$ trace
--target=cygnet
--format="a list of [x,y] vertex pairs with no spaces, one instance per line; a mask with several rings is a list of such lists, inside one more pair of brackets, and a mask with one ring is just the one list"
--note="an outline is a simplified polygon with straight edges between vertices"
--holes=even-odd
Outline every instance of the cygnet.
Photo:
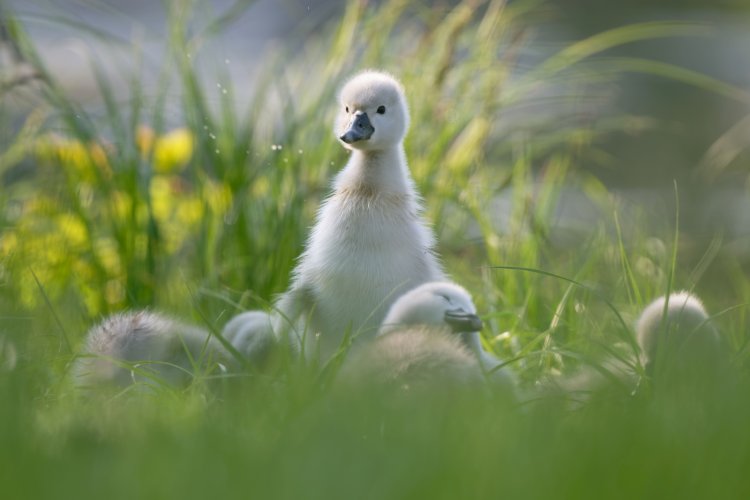
[[283,338],[299,339],[305,331],[308,338],[319,338],[318,348],[324,357],[334,352],[347,332],[356,337],[374,336],[390,306],[401,293],[425,282],[444,279],[443,271],[433,251],[434,237],[421,216],[420,201],[408,169],[403,144],[409,123],[409,115],[403,87],[392,75],[376,71],[364,71],[348,81],[339,93],[339,109],[334,129],[339,141],[352,153],[348,163],[335,179],[332,194],[323,202],[305,248],[294,271],[289,289],[276,304],[279,314],[274,315],[274,331]]
[[263,311],[247,311],[233,317],[223,328],[222,335],[237,351],[244,355],[251,367],[256,368],[262,368],[274,353],[279,344],[273,332],[271,316]]
[[637,340],[642,352],[642,360],[647,372],[657,378],[665,371],[684,370],[697,371],[718,360],[722,350],[721,339],[711,322],[708,314],[699,298],[686,291],[670,294],[668,299],[663,296],[650,303],[641,314],[636,326]]
[[148,383],[165,383],[174,386],[187,385],[193,378],[197,368],[204,374],[223,371],[234,363],[231,356],[209,332],[194,326],[187,325],[159,314],[147,311],[136,311],[112,315],[91,329],[87,335],[84,355],[78,358],[73,372],[76,385],[80,387],[97,387],[109,385],[125,386],[135,382]]
[[390,309],[375,340],[353,355],[343,373],[373,381],[428,384],[449,382],[453,383],[476,382],[484,380],[485,376],[510,388],[513,379],[507,369],[494,370],[501,362],[484,351],[480,343],[479,334],[482,324],[468,291],[453,283],[445,282],[430,282],[413,289],[399,298]]
[[[722,351],[720,337],[710,322],[710,318],[699,298],[687,292],[679,292],[670,295],[666,309],[667,298],[663,295],[645,307],[636,323],[636,339],[641,352],[641,360],[649,380],[655,386],[674,388],[676,383],[693,390],[697,383],[707,380],[709,374],[714,373]],[[624,359],[608,358],[601,363],[598,370],[586,368],[572,376],[552,380],[553,384],[569,393],[577,393],[584,400],[589,393],[605,392],[608,388],[619,387],[631,394],[638,390],[640,378]]]

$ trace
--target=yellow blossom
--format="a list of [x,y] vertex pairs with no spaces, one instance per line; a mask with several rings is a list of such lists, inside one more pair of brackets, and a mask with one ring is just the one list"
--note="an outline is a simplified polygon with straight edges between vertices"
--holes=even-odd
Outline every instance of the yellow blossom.
[[152,208],[155,218],[160,222],[166,221],[170,218],[174,205],[175,205],[169,177],[161,175],[156,175],[151,179],[150,188],[150,195]]
[[153,147],[155,139],[155,133],[153,129],[145,125],[139,125],[136,130],[135,135],[135,143],[143,159],[147,159]]
[[94,142],[86,144],[78,140],[65,138],[54,135],[48,135],[41,138],[36,142],[35,149],[36,157],[42,162],[59,164],[64,167],[70,167],[79,181],[94,182],[99,174],[109,175],[111,172],[105,147],[100,144]]
[[78,248],[82,247],[87,241],[87,231],[80,219],[68,213],[64,213],[57,216],[57,224],[62,237],[68,247]]
[[189,161],[193,155],[194,143],[194,138],[190,131],[184,128],[180,128],[172,131],[161,137],[156,141],[154,153],[154,167],[157,173],[168,173],[185,166]]
[[192,157],[194,149],[194,136],[187,128],[178,128],[158,137],[153,129],[145,125],[140,125],[137,129],[135,135],[135,143],[143,158],[146,159],[151,155],[154,171],[159,174],[167,174],[176,172],[185,166]]

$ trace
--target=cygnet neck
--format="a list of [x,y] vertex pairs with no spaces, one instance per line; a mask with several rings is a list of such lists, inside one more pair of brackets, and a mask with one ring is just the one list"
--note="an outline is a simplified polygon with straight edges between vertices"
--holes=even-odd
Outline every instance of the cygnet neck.
[[461,334],[462,340],[464,344],[476,353],[483,352],[480,337],[478,332],[466,332]]
[[412,182],[407,168],[405,152],[402,145],[398,144],[390,148],[375,150],[353,150],[349,161],[345,169],[341,171],[336,183],[336,189],[365,189],[374,193],[389,194],[409,194],[413,192]]

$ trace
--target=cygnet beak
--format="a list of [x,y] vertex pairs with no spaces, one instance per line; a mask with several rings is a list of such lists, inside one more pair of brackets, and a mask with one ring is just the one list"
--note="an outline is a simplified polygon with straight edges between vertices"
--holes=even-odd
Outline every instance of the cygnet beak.
[[450,325],[454,333],[477,332],[483,328],[483,324],[480,318],[475,314],[468,313],[461,309],[454,310],[450,310],[445,312],[444,318],[446,323]]
[[345,143],[350,144],[363,140],[367,140],[371,137],[375,130],[370,121],[366,113],[361,112],[356,114],[349,127],[339,138]]

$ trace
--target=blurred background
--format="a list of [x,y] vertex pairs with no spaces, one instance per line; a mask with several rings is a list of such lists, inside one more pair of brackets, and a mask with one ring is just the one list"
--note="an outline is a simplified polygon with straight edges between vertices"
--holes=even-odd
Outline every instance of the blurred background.
[[[528,263],[554,268],[555,258],[573,264],[576,249],[600,233],[622,239],[636,259],[645,252],[662,269],[677,224],[682,286],[692,287],[703,275],[706,289],[738,297],[750,259],[750,7],[743,1],[491,1],[473,0],[436,2],[251,0],[194,2],[9,0],[3,4],[2,98],[0,143],[7,152],[0,164],[5,197],[5,276],[44,261],[51,263],[43,280],[60,295],[69,286],[83,290],[84,316],[128,306],[159,304],[159,275],[172,276],[173,289],[160,299],[170,307],[179,302],[178,284],[197,279],[200,289],[228,294],[248,306],[247,289],[266,301],[282,290],[328,180],[346,159],[329,134],[336,88],[355,70],[374,65],[395,73],[405,81],[415,119],[430,123],[434,130],[413,129],[406,144],[412,168],[452,273],[488,264],[525,262],[527,254],[514,254],[512,242],[534,237],[547,255]],[[55,247],[54,238],[33,243],[30,237],[48,232],[89,240],[78,248],[73,237],[64,237],[69,259],[94,260],[99,270],[64,268],[61,256],[34,256],[35,249]],[[68,222],[21,224],[35,210],[70,214]],[[76,164],[79,171],[61,180],[46,174],[52,165]],[[257,229],[271,223],[280,224],[284,249]],[[117,200],[126,199],[109,214],[96,210],[97,196]],[[25,273],[25,289],[14,292],[30,304],[38,283]],[[82,171],[108,161],[115,175],[110,179]],[[47,194],[53,208],[33,209],[32,191]],[[51,143],[22,147],[19,138],[37,135]],[[119,222],[115,214],[127,209],[144,213]],[[655,279],[654,290],[667,278],[652,269]],[[100,285],[108,298],[97,304]]]
[[[663,76],[626,73],[603,95],[589,95],[575,103],[576,111],[567,113],[566,119],[587,119],[589,114],[626,114],[650,119],[648,129],[642,133],[619,133],[597,143],[607,156],[596,163],[589,158],[581,165],[637,203],[670,203],[675,180],[683,197],[683,228],[704,238],[722,230],[741,254],[750,251],[750,200],[747,193],[748,149],[750,122],[747,95],[736,99]],[[533,10],[530,33],[516,62],[519,68],[529,67],[570,43],[612,28],[645,21],[676,20],[699,24],[706,29],[700,34],[641,41],[612,49],[607,55],[658,60],[709,76],[746,93],[750,87],[750,6],[744,1],[660,0],[617,2],[566,0],[543,4]],[[163,64],[167,42],[167,14],[163,3],[143,0],[123,1],[34,1],[10,0],[3,8],[17,16],[29,33],[49,70],[74,99],[90,110],[102,106],[89,60],[94,56],[112,78],[113,90],[122,94],[129,82],[120,78],[134,63],[129,45],[136,43],[143,59],[144,89],[154,91],[159,67]],[[345,2],[338,0],[244,0],[203,2],[199,10],[221,18],[202,48],[201,65],[208,80],[220,65],[234,84],[240,102],[245,102],[258,81],[260,70],[271,54],[293,54],[337,23],[344,13]],[[524,122],[543,121],[551,111],[548,101],[507,114],[508,128],[522,127]],[[439,1],[426,3],[410,14],[418,17],[431,8],[436,12],[448,12],[457,2]],[[3,68],[7,78],[13,77],[13,59],[6,56]],[[548,95],[570,91],[562,85],[543,90]],[[176,123],[181,119],[175,106],[169,114]],[[398,74],[402,69],[395,65],[388,69]],[[522,5],[530,2],[509,2]]]

